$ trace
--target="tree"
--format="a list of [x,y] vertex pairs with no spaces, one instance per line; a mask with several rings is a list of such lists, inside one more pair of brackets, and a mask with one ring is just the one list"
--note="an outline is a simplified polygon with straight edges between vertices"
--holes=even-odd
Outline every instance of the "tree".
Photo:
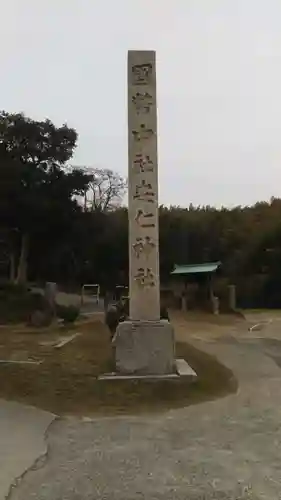
[[65,124],[57,128],[50,120],[40,121],[33,120],[20,113],[11,115],[3,110],[0,115],[0,227],[16,231],[20,239],[17,272],[17,283],[25,283],[27,276],[27,264],[31,238],[45,231],[52,229],[52,237],[68,224],[73,213],[77,208],[77,204],[73,197],[84,192],[91,177],[78,170],[69,173],[63,169],[67,161],[71,158],[77,142],[77,132]]
[[112,287],[117,283],[121,284],[127,280],[128,274],[128,214],[126,208],[120,208],[110,212],[96,211],[91,212],[89,211],[80,213],[76,220],[72,235],[69,235],[73,243],[71,246],[74,255],[77,281],[77,283],[100,283],[103,287]]
[[92,180],[90,181],[84,194],[83,204],[85,211],[109,211],[120,207],[122,201],[127,190],[127,180],[118,173],[108,169],[103,169],[88,167],[82,167],[83,171],[92,176]]

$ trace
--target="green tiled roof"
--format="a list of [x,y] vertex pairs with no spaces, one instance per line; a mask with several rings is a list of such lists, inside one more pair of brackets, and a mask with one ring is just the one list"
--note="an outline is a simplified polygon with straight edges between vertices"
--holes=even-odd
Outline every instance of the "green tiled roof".
[[175,274],[181,275],[188,274],[205,273],[209,273],[213,272],[217,270],[221,263],[222,262],[213,262],[211,263],[198,264],[184,265],[175,265],[175,269],[170,273],[173,275],[177,275]]

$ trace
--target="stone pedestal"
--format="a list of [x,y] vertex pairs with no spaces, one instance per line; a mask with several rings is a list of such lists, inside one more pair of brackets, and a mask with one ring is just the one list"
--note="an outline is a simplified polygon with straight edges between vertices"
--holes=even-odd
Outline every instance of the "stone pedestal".
[[113,345],[115,349],[115,354],[116,372],[131,375],[162,375],[175,373],[176,369],[175,350],[174,331],[172,325],[166,320],[160,320],[156,321],[126,321],[119,324],[113,339]]

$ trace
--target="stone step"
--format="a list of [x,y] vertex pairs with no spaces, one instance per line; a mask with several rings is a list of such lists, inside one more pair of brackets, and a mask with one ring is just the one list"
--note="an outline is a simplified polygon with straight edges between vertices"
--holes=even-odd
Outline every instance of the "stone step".
[[114,373],[109,373],[101,375],[97,378],[100,380],[143,380],[150,381],[165,380],[176,379],[180,376],[176,373],[168,374],[152,375],[146,374],[148,375],[128,374],[121,374],[117,372],[112,372]]
[[153,381],[162,380],[178,379],[180,377],[189,377],[193,380],[197,378],[197,374],[184,359],[176,359],[176,373],[166,374],[153,375],[145,374],[147,375],[127,374],[123,374],[115,372],[102,374],[97,378],[100,380],[143,380],[149,380]]
[[196,373],[186,361],[185,359],[179,358],[181,359],[176,359],[176,366],[177,372],[179,376],[186,376],[190,377],[197,378],[197,374]]

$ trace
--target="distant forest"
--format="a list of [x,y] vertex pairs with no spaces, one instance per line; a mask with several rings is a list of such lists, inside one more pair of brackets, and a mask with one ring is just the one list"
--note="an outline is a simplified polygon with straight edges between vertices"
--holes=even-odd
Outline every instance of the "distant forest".
[[[83,283],[100,283],[103,289],[113,288],[115,284],[126,284],[128,280],[128,213],[122,203],[126,190],[126,179],[111,170],[69,166],[78,138],[77,132],[66,125],[58,127],[48,120],[38,122],[19,114],[0,113],[0,270],[2,279],[6,278],[19,283],[52,280],[69,287],[79,286]],[[269,202],[261,202],[249,207],[241,207],[216,209],[208,206],[195,207],[186,202],[187,208],[161,206],[159,215],[160,233],[160,260],[161,282],[166,283],[175,264],[201,263],[220,260],[222,265],[219,281],[221,289],[229,283],[237,285],[238,306],[243,307],[281,307],[281,199],[272,198]]]

